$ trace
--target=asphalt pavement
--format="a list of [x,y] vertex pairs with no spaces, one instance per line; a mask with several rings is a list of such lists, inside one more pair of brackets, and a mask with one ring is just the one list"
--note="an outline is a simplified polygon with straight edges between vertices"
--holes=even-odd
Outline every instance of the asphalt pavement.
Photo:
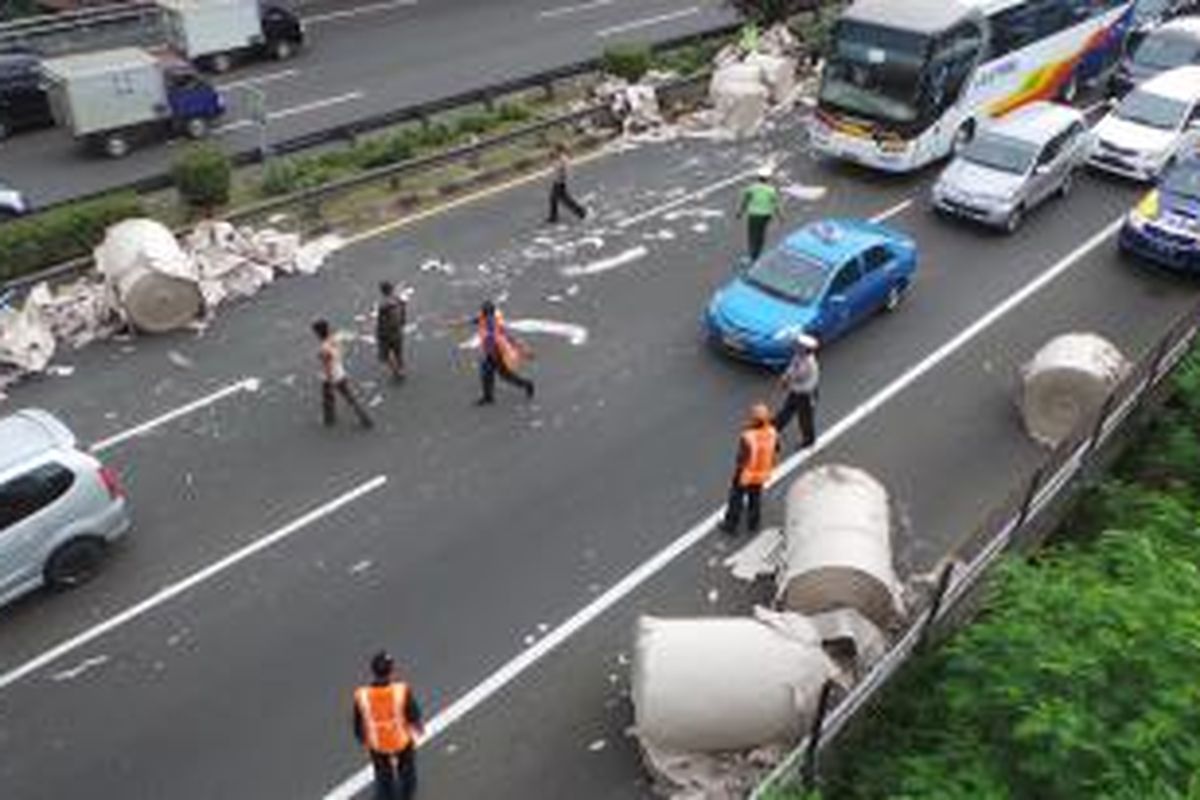
[[[643,145],[579,165],[576,188],[595,213],[589,223],[544,227],[544,185],[535,181],[353,244],[314,277],[291,279],[228,309],[203,332],[98,345],[59,359],[76,371],[20,386],[11,403],[55,409],[88,441],[99,441],[250,378],[259,382],[103,451],[129,484],[138,524],[94,583],[68,595],[35,595],[0,614],[0,797],[57,798],[87,789],[99,798],[344,797],[363,759],[350,738],[348,695],[374,648],[390,647],[425,702],[436,736],[421,754],[425,798],[638,797],[646,788],[628,737],[627,668],[635,615],[745,613],[755,595],[727,579],[718,562],[728,549],[705,526],[724,498],[736,431],[749,402],[774,391],[773,377],[710,352],[699,337],[698,314],[740,250],[743,231],[731,216],[742,179],[765,155],[786,153],[783,182],[826,189],[820,201],[788,203],[788,224],[826,215],[880,217],[917,238],[921,270],[905,305],[822,351],[821,449],[802,463],[849,462],[872,470],[891,489],[906,520],[896,556],[904,572],[928,568],[1034,467],[1041,453],[1021,432],[1014,405],[1015,370],[1047,337],[1069,330],[1097,330],[1136,358],[1196,299],[1195,286],[1127,264],[1103,234],[1138,195],[1135,188],[1084,176],[1069,199],[1040,209],[1013,238],[934,219],[924,201],[930,177],[884,178],[809,161],[794,119],[748,146],[687,140]],[[349,363],[379,423],[373,432],[319,427],[312,317],[367,334],[375,283],[388,276],[413,287],[412,377],[402,387],[389,384],[364,340]],[[448,326],[487,297],[500,297],[509,318],[566,335],[525,334],[537,353],[538,396],[532,404],[501,386],[498,406],[477,409],[473,355],[460,346],[470,331]],[[772,496],[768,519],[782,513]]]
[[[718,0],[594,0],[577,3],[553,0],[362,0],[353,3],[324,0],[303,7],[311,44],[293,60],[250,65],[217,79],[232,108],[215,133],[216,140],[234,152],[258,147],[260,133],[250,121],[251,89],[265,94],[268,142],[293,137],[494,83],[534,74],[601,54],[606,47],[621,42],[654,42],[720,27],[734,20],[730,10]],[[45,204],[102,190],[165,171],[186,139],[148,145],[117,161],[89,154],[75,144],[66,130],[55,129],[19,135],[0,144],[0,179],[23,190],[34,205]]]

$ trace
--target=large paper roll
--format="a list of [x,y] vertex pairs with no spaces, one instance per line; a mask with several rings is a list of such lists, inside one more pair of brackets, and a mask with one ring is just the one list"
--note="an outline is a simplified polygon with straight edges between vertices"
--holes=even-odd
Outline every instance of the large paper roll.
[[1092,333],[1072,333],[1056,337],[1042,347],[1022,371],[1022,391],[1020,404],[1026,428],[1031,437],[1046,446],[1057,446],[1073,433],[1094,422],[1109,396],[1129,371],[1130,365],[1118,349],[1104,338]]

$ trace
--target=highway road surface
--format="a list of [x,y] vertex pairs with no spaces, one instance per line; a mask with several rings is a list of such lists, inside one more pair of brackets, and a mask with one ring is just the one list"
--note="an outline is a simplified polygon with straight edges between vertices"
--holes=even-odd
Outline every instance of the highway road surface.
[[[710,352],[699,337],[698,312],[743,245],[733,211],[739,187],[764,156],[785,155],[783,182],[826,189],[821,200],[788,203],[788,225],[832,214],[877,218],[913,234],[922,250],[919,277],[901,308],[823,350],[819,450],[787,460],[786,471],[835,460],[868,468],[889,486],[906,520],[896,556],[903,573],[929,568],[1035,467],[1043,453],[1023,435],[1014,406],[1015,371],[1047,338],[1067,330],[1097,330],[1136,358],[1199,299],[1195,286],[1129,264],[1115,254],[1114,223],[1139,194],[1133,187],[1085,175],[1067,200],[1044,206],[1015,237],[1001,237],[933,217],[925,204],[931,174],[887,179],[811,161],[794,116],[761,141],[739,145],[689,140],[649,144],[591,159],[577,169],[577,189],[595,212],[589,223],[545,228],[542,182],[521,184],[347,245],[318,276],[291,279],[225,311],[203,332],[103,344],[59,358],[76,372],[18,386],[9,403],[54,409],[124,475],[136,510],[137,526],[94,583],[68,595],[37,595],[0,612],[0,796],[35,800],[75,795],[156,799],[354,797],[363,788],[363,758],[350,737],[349,696],[375,648],[391,648],[426,706],[432,735],[420,754],[424,798],[624,800],[649,794],[629,737],[628,666],[636,615],[746,613],[757,595],[727,578],[719,562],[732,545],[711,530],[730,473],[735,433],[749,402],[774,392],[773,377]],[[387,277],[413,286],[412,375],[402,387],[389,384],[365,341],[349,362],[379,423],[372,432],[320,427],[311,319],[326,315],[341,327],[368,334],[375,283]],[[445,327],[487,297],[501,297],[508,316],[532,331],[538,394],[532,403],[501,386],[498,405],[480,410],[467,331]],[[781,518],[776,491],[766,509],[768,522]]]
[[[255,149],[260,135],[251,121],[251,88],[265,93],[268,141],[281,140],[497,82],[529,75],[599,55],[605,48],[619,42],[652,42],[720,27],[735,19],[720,0],[451,0],[319,0],[303,7],[311,43],[296,59],[248,66],[217,79],[233,109],[214,134],[223,145],[235,151]],[[117,161],[85,153],[62,128],[19,135],[0,144],[0,179],[21,189],[36,206],[94,192],[165,171],[186,138],[163,145],[151,144]]]

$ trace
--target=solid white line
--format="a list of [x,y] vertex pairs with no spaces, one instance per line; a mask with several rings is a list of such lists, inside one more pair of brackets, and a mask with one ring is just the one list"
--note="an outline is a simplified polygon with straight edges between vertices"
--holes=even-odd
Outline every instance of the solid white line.
[[307,25],[319,24],[384,11],[417,6],[417,0],[391,0],[387,2],[380,2],[345,10],[314,15],[303,18],[303,22]]
[[96,442],[89,447],[91,453],[100,453],[132,438],[140,436],[160,426],[213,404],[227,397],[244,391],[255,392],[260,388],[261,382],[258,378],[247,378],[131,428]]
[[295,76],[299,74],[299,69],[292,68],[257,76],[218,84],[218,88],[222,90],[234,89],[239,87],[255,85],[271,82]]
[[621,220],[616,224],[620,230],[659,216],[676,208],[702,199],[722,189],[756,175],[758,171],[758,167],[737,173],[693,192]]
[[387,481],[386,476],[379,475],[316,508],[278,529],[177,582],[166,587],[149,597],[31,659],[0,677],[0,692],[43,667],[140,617],[256,554],[272,546],[367,494],[381,488]]
[[613,4],[617,0],[593,0],[590,2],[586,2],[574,5],[564,6],[541,11],[537,14],[537,18],[542,19],[551,19],[576,13],[591,10],[608,6]]
[[[291,107],[269,112],[266,116],[268,121],[274,121],[325,108],[331,106],[359,99],[365,94],[361,91],[352,91],[344,94],[317,100]],[[225,133],[253,126],[253,120],[247,119],[241,119],[221,126],[215,129],[215,133]]]
[[601,38],[605,38],[632,30],[648,27],[679,19],[696,14],[701,10],[699,6],[693,6],[655,16],[641,19],[598,30],[595,35]]
[[[510,660],[430,720],[422,744],[429,742],[501,690],[584,627],[614,606],[679,557],[686,553],[710,534],[723,516],[723,507],[715,510],[670,544],[627,574],[623,578],[533,645]],[[1108,225],[1028,284],[1022,287],[894,380],[827,430],[810,449],[793,455],[780,464],[768,485],[772,488],[789,477],[802,465],[835,442],[891,399],[917,381],[1015,308],[1070,269],[1114,234],[1122,223],[1123,217]],[[349,800],[368,786],[372,779],[372,768],[364,767],[327,793],[324,800]]]

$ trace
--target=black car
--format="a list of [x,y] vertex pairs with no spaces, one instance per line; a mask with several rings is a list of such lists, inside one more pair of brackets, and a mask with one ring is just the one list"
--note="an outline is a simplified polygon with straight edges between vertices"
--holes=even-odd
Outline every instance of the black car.
[[44,88],[39,57],[30,53],[9,51],[0,54],[0,140],[13,132],[33,128],[53,126],[54,122],[47,93]]

